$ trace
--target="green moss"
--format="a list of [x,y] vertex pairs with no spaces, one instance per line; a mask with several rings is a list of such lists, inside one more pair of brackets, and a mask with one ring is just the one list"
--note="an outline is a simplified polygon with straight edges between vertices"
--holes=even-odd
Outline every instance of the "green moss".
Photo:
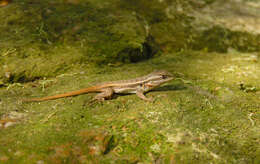
[[260,35],[254,35],[249,33],[236,31],[235,32],[231,32],[229,35],[230,41],[230,46],[242,52],[251,52],[260,51],[259,44],[260,39]]
[[231,31],[222,27],[216,26],[204,31],[198,36],[194,38],[194,42],[193,43],[192,48],[196,50],[200,50],[204,49],[209,51],[210,52],[227,52],[228,48],[233,48],[239,51],[244,52],[248,52],[259,51],[259,46],[257,46],[257,45],[260,40],[260,39],[259,35],[255,35],[248,33],[245,32]]
[[[0,87],[0,132],[0,163],[108,163],[113,160],[117,163],[235,163],[259,163],[259,103],[259,66],[258,55],[251,53],[240,53],[236,51],[228,54],[222,54],[229,48],[246,52],[259,51],[258,43],[260,37],[246,33],[232,31],[216,26],[199,32],[192,24],[193,18],[185,14],[187,8],[183,7],[183,12],[177,12],[175,8],[171,11],[172,18],[168,18],[165,9],[171,5],[176,4],[185,6],[189,1],[138,1],[96,0],[81,1],[77,4],[66,3],[62,1],[39,1],[25,0],[17,1],[0,10],[0,30],[7,33],[0,33]],[[134,95],[115,96],[112,100],[99,103],[88,103],[92,100],[93,94],[79,96],[38,103],[20,103],[21,99],[33,97],[41,97],[84,88],[100,82],[135,78],[158,69],[165,69],[173,73],[178,78],[146,95],[153,98],[155,102],[144,102]],[[255,92],[244,92],[239,84],[256,88]],[[5,128],[9,118],[17,124]]]
[[162,3],[156,0],[147,1],[145,0],[136,0],[128,1],[124,0],[118,2],[119,6],[119,8],[130,11],[131,12],[136,12],[137,16],[143,21],[145,21],[150,24],[158,23],[164,21],[168,20],[164,11],[167,6],[167,2],[164,2]]
[[193,49],[201,50],[204,49],[208,50],[210,52],[214,51],[217,52],[227,52],[228,46],[228,42],[227,38],[228,32],[226,29],[219,27],[216,26],[201,33],[201,34],[198,38],[194,39],[196,40],[194,44]]
[[[140,63],[130,64],[118,67],[91,68],[94,70],[87,70],[83,67],[70,74],[56,77],[42,89],[40,80],[33,83],[34,88],[28,85],[10,87],[9,90],[0,90],[0,108],[2,117],[7,116],[14,111],[25,114],[16,125],[2,129],[0,134],[1,148],[0,160],[9,159],[5,162],[11,163],[15,162],[24,163],[41,161],[52,163],[65,161],[69,163],[76,162],[89,162],[106,163],[112,160],[121,163],[160,161],[182,163],[206,163],[210,161],[216,163],[235,163],[242,162],[251,163],[258,162],[259,122],[259,102],[257,93],[248,93],[241,91],[236,82],[243,81],[259,89],[258,81],[253,74],[259,75],[255,71],[260,66],[254,61],[249,61],[247,54],[225,54],[185,51],[176,54],[170,54]],[[155,99],[154,103],[144,102],[134,95],[119,96],[110,101],[94,104],[87,103],[92,99],[92,94],[84,95],[39,103],[20,104],[17,100],[27,97],[38,97],[60,93],[86,87],[96,82],[133,78],[147,73],[154,69],[167,69],[190,83],[184,83],[177,79],[146,95]],[[243,72],[249,76],[237,76]]]
[[151,27],[151,35],[155,37],[155,41],[159,44],[162,49],[166,51],[174,50],[175,51],[179,51],[185,49],[189,46],[189,42],[190,42],[189,38],[192,38],[192,29],[189,28],[189,25],[180,23],[177,19],[176,21],[163,22],[155,24]]
[[[61,1],[56,1],[52,2],[48,1],[35,2],[30,0],[16,2],[7,7],[0,10],[0,21],[1,19],[0,31],[6,31],[0,34],[0,62],[2,66],[0,70],[0,78],[3,84],[19,82],[26,82],[45,77],[53,77],[61,73],[81,67],[93,65],[118,65],[122,63],[136,62],[148,59],[154,56],[158,56],[162,52],[181,51],[187,49],[202,50],[218,52],[226,52],[228,48],[233,48],[243,52],[259,51],[259,36],[252,35],[247,33],[235,32],[216,26],[201,32],[196,29],[192,24],[194,18],[185,14],[185,12],[190,10],[188,1],[171,1],[159,2],[154,0],[148,3],[147,1],[124,1],[108,0],[105,5],[102,1],[81,1],[77,4],[66,3]],[[182,6],[183,12],[178,11],[178,7],[171,6]],[[45,63],[49,63],[47,67]],[[167,16],[166,7],[168,12]]]
[[210,4],[211,4],[215,2],[217,0],[201,0],[204,1],[207,5]]
[[[11,14],[6,15],[1,13],[3,22],[0,30],[6,32],[0,34],[1,41],[5,44],[1,44],[1,61],[4,68],[0,70],[1,78],[6,82],[23,82],[32,81],[39,78],[54,76],[58,73],[62,73],[79,65],[94,64],[105,64],[119,62],[134,62],[149,58],[159,51],[153,48],[157,46],[146,32],[144,23],[138,20],[136,16],[129,11],[118,10],[114,9],[113,1],[109,1],[107,6],[101,6],[96,2],[81,2],[80,5],[73,5],[66,3],[55,2],[55,8],[49,1],[33,2],[28,0],[23,2],[13,4],[8,8],[1,10],[2,13],[6,12]],[[11,73],[10,77],[5,76],[6,73]]]

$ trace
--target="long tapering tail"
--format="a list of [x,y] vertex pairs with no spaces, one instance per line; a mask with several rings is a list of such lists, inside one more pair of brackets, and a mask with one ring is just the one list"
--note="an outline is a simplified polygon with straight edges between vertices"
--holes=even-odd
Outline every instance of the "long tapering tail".
[[75,96],[87,93],[96,92],[100,92],[98,88],[94,86],[92,87],[91,87],[75,91],[65,93],[52,96],[49,96],[40,98],[36,98],[21,100],[24,102],[38,102],[43,101],[52,100],[60,98]]

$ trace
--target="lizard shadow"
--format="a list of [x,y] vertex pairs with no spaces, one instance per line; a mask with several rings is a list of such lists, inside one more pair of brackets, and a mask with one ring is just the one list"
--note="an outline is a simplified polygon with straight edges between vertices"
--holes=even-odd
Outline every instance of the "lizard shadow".
[[166,91],[181,90],[187,89],[187,87],[181,84],[177,84],[179,85],[166,85],[153,89],[150,91],[148,92],[158,91],[156,92],[160,91],[158,92]]

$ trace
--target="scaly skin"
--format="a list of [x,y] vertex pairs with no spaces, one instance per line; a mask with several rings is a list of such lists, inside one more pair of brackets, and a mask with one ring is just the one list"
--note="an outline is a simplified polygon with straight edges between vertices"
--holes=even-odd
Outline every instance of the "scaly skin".
[[38,102],[43,101],[52,100],[60,98],[74,96],[87,93],[100,92],[100,93],[96,95],[94,99],[99,100],[101,100],[110,99],[114,93],[136,93],[136,95],[142,99],[147,101],[151,101],[151,99],[146,97],[145,97],[144,93],[149,91],[154,88],[173,79],[173,78],[172,74],[166,71],[162,70],[160,71],[156,71],[144,76],[130,80],[124,80],[111,82],[107,82],[94,86],[79,90],[56,95],[52,96],[49,96],[41,98],[36,98],[23,100],[23,102]]

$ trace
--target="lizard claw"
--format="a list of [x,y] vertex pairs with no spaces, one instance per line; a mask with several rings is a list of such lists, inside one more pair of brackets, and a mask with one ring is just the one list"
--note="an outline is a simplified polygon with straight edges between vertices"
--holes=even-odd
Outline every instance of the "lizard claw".
[[154,99],[150,97],[149,99],[148,97],[146,101],[153,102],[154,100]]

